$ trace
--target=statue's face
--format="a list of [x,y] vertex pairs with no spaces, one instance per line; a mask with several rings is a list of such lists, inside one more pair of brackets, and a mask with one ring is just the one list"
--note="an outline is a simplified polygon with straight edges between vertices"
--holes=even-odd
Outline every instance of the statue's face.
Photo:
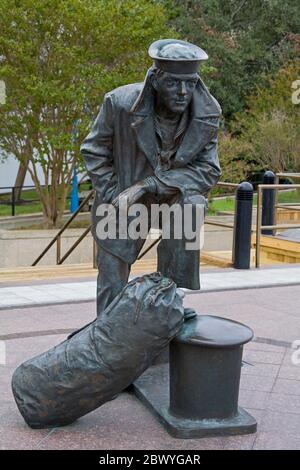
[[167,72],[160,72],[154,79],[153,84],[158,96],[160,103],[164,105],[167,109],[173,113],[183,113],[189,104],[196,86],[198,79],[198,74],[195,73],[191,74],[174,74]]

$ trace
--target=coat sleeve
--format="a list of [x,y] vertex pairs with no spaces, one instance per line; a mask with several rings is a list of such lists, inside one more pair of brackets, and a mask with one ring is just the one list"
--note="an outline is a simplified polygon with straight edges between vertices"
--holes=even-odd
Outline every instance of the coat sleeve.
[[80,150],[85,162],[86,168],[91,179],[94,188],[99,195],[102,202],[110,202],[114,197],[117,186],[117,178],[114,167],[113,158],[114,113],[113,106],[111,97],[108,93],[104,98],[103,104],[90,132],[82,144]]
[[197,154],[195,158],[184,167],[176,168],[163,172],[156,172],[156,177],[168,186],[177,188],[184,194],[188,192],[194,192],[200,194],[206,194],[210,189],[216,185],[221,175],[221,171],[217,151],[217,137],[215,137]]

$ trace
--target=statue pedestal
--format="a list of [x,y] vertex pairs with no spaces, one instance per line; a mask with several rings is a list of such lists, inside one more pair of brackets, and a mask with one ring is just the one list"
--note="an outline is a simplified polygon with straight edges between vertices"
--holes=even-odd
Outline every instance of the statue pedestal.
[[145,372],[134,384],[134,391],[141,400],[156,416],[172,436],[180,438],[193,438],[226,435],[246,434],[256,432],[257,424],[254,418],[243,409],[238,407],[238,398],[243,346],[253,338],[253,331],[245,325],[222,318],[205,315],[198,315],[186,322],[180,332],[170,345],[170,363],[154,365]]

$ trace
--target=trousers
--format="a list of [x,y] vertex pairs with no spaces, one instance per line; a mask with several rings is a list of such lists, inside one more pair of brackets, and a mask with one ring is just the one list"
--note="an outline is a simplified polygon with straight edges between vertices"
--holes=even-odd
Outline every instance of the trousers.
[[[178,286],[196,290],[200,289],[199,269],[200,259],[200,248],[194,249],[187,249],[186,246],[187,239],[184,235],[184,229],[182,238],[176,238],[176,231],[174,225],[170,225],[170,238],[166,239],[162,238],[157,247],[157,270],[161,272],[164,276],[171,278]],[[127,284],[131,269],[131,265],[98,245],[97,263],[98,267],[97,290],[97,316],[102,312]],[[194,206],[197,204],[206,205],[206,201],[203,195],[190,195],[176,201],[179,205],[190,204]],[[193,217],[192,224],[194,223],[195,215],[193,212]],[[141,241],[136,241],[142,246]],[[184,218],[182,222],[184,225]]]

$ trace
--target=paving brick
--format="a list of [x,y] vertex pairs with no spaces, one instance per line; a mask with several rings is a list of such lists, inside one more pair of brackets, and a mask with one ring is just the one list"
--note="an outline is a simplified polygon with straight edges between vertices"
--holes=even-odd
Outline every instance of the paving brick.
[[[300,449],[300,366],[293,365],[290,361],[291,350],[286,348],[295,339],[300,339],[300,304],[299,287],[285,287],[205,293],[187,294],[184,301],[186,306],[195,306],[200,313],[219,315],[248,324],[253,328],[256,337],[266,338],[266,342],[253,341],[244,347],[244,359],[254,366],[246,365],[242,368],[240,404],[258,420],[258,433],[250,435],[186,440],[172,438],[152,415],[134,395],[125,393],[69,426],[52,430],[32,430],[27,426],[14,403],[10,387],[11,376],[15,367],[26,359],[46,350],[65,339],[66,334],[51,334],[52,330],[78,328],[95,318],[95,302],[90,302],[0,310],[0,335],[16,333],[32,333],[31,337],[7,340],[7,366],[0,365],[0,448],[15,449],[39,448],[44,449],[164,449],[168,450],[237,449]],[[48,331],[47,336],[40,336],[39,331]],[[71,290],[78,287],[74,284],[65,288]],[[51,296],[55,291],[55,283],[52,283]]]
[[291,395],[295,395],[300,396],[300,380],[294,380],[284,379],[278,378],[275,383],[273,390],[274,393],[284,394]]
[[292,379],[300,381],[300,366],[298,365],[289,365],[291,366],[286,365],[282,365],[280,368],[278,376],[279,378],[288,379]]
[[261,432],[258,436],[255,442],[253,449],[258,450],[299,450],[300,446],[300,436],[297,436],[283,432],[279,433],[267,432]]
[[278,412],[270,410],[267,410],[261,419],[259,431],[263,432],[285,433],[293,434],[298,437],[300,437],[300,415],[292,413]]
[[280,366],[275,364],[268,364],[256,363],[258,364],[248,365],[247,364],[243,366],[242,373],[246,375],[253,375],[263,377],[271,377],[275,378],[279,372]]
[[292,413],[300,415],[300,396],[284,394],[280,393],[271,393],[268,399],[267,409],[278,412],[285,412]]
[[251,391],[270,392],[271,392],[275,382],[275,376],[268,377],[268,376],[264,377],[262,381],[262,376],[258,376],[246,374],[242,374],[241,377],[240,384],[240,388],[243,389]]
[[264,410],[266,407],[267,402],[269,397],[269,393],[267,392],[256,391],[250,390],[240,389],[239,398],[239,405],[248,409],[248,408]]
[[256,363],[275,364],[279,365],[282,363],[284,356],[284,352],[275,352],[265,351],[249,350],[245,350],[244,352],[243,359],[250,362],[251,363]]

